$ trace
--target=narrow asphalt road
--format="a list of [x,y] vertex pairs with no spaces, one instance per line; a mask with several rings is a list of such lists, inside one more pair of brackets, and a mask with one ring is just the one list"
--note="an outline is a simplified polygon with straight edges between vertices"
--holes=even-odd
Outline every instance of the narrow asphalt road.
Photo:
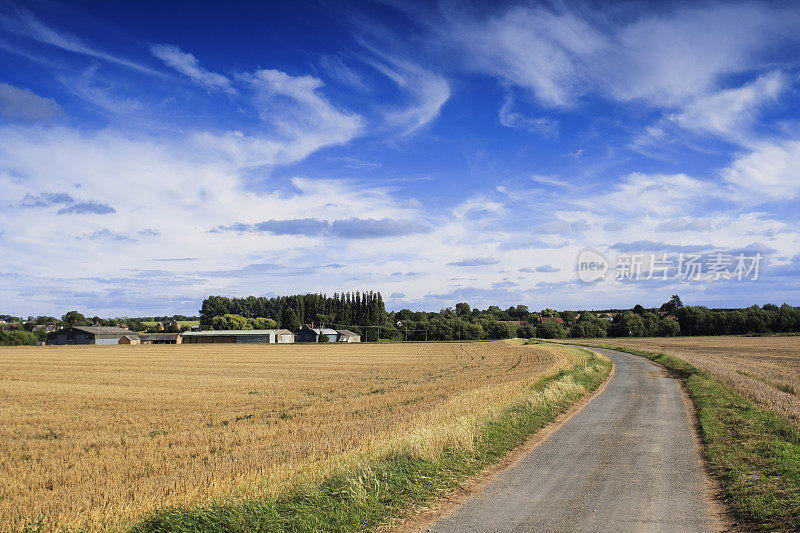
[[428,532],[544,532],[593,531],[702,532],[717,529],[705,499],[705,479],[688,411],[678,381],[669,377],[661,368],[640,357],[608,350],[597,350],[614,360],[615,372],[604,391],[540,445],[449,515],[430,525]]

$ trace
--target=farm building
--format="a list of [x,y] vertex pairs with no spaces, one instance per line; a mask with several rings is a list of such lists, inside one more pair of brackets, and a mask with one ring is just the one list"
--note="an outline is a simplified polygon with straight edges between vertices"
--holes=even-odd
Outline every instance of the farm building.
[[118,344],[123,345],[137,345],[141,344],[140,336],[132,334],[128,334],[130,335],[125,335],[119,339]]
[[518,327],[518,326],[529,325],[529,321],[519,320],[501,320],[497,323],[505,324]]
[[319,335],[324,333],[328,338],[328,342],[361,342],[361,336],[349,330],[336,330],[328,328],[316,328],[304,325],[297,336],[297,342],[319,342]]
[[282,338],[281,343],[293,342],[293,335],[286,330],[213,330],[209,331],[194,331],[183,333],[183,344],[202,343],[275,343],[279,336]]
[[338,337],[337,342],[347,342],[352,343],[361,342],[361,336],[349,330],[338,330]]
[[337,342],[338,338],[338,332],[335,330],[327,328],[315,328],[304,326],[299,332],[297,336],[298,342],[318,342],[320,334],[323,334],[327,336],[329,342]]
[[182,344],[182,338],[181,334],[175,333],[173,334],[155,334],[139,335],[142,344],[155,344],[159,345],[170,344]]
[[559,324],[564,325],[565,323],[563,319],[559,317],[541,317],[536,321],[540,324],[542,324],[548,322],[554,322]]
[[85,345],[89,344],[106,345],[114,345],[118,344],[121,338],[132,333],[130,330],[117,327],[75,326],[47,334],[47,345]]
[[295,343],[295,335],[288,330],[284,329],[276,330],[276,343]]

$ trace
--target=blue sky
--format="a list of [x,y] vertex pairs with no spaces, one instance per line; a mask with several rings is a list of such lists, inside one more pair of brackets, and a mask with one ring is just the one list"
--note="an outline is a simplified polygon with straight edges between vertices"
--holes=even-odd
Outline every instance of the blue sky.
[[[722,307],[785,302],[800,306],[800,237],[797,230],[800,183],[800,8],[793,2],[646,3],[522,2],[487,5],[450,2],[342,3],[73,2],[0,2],[0,308],[11,314],[60,314],[71,308],[104,315],[194,313],[208,294],[237,296],[380,289],[390,308],[437,309],[467,300],[475,306],[526,304],[533,309],[656,306],[676,292],[688,303]],[[620,254],[683,253],[762,254],[758,280],[617,280],[612,269]],[[589,284],[577,279],[576,258],[585,249],[596,251],[613,266],[607,278]]]

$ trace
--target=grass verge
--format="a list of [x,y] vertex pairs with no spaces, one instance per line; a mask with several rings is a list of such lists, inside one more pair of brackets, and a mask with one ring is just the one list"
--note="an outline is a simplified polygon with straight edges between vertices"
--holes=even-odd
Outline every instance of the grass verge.
[[471,446],[448,445],[436,458],[417,457],[412,453],[395,453],[380,459],[370,461],[353,470],[334,475],[317,484],[301,486],[275,498],[190,508],[164,509],[157,511],[132,528],[133,533],[222,531],[231,532],[286,531],[364,531],[392,521],[414,506],[424,504],[456,488],[471,476],[500,459],[554,419],[582,397],[598,388],[610,373],[611,363],[606,359],[588,355],[584,362],[538,382],[513,404],[481,421]]
[[596,345],[596,347],[611,349],[645,357],[665,367],[680,378],[696,407],[699,427],[708,469],[721,483],[725,499],[737,519],[746,523],[750,528],[765,531],[800,531],[800,432],[783,416],[758,407],[726,385],[715,380],[685,361],[667,354],[606,345]]

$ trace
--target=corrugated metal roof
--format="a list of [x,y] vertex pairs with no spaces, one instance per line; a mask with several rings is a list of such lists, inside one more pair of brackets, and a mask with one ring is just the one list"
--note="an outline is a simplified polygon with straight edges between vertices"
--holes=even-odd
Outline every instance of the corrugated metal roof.
[[176,334],[157,334],[139,335],[140,339],[143,341],[170,340],[174,340],[177,341],[181,334],[174,333]]
[[327,328],[320,330],[320,328],[307,328],[319,335],[321,331],[324,335],[338,335],[338,332],[335,330]]
[[349,330],[338,330],[338,332],[340,335],[349,336],[359,336],[359,335]]
[[192,331],[183,333],[183,336],[219,336],[264,335],[273,334],[281,330],[210,330],[206,331]]
[[74,329],[97,335],[100,334],[113,334],[128,335],[134,333],[127,329],[116,327],[94,326],[75,326],[71,329]]

